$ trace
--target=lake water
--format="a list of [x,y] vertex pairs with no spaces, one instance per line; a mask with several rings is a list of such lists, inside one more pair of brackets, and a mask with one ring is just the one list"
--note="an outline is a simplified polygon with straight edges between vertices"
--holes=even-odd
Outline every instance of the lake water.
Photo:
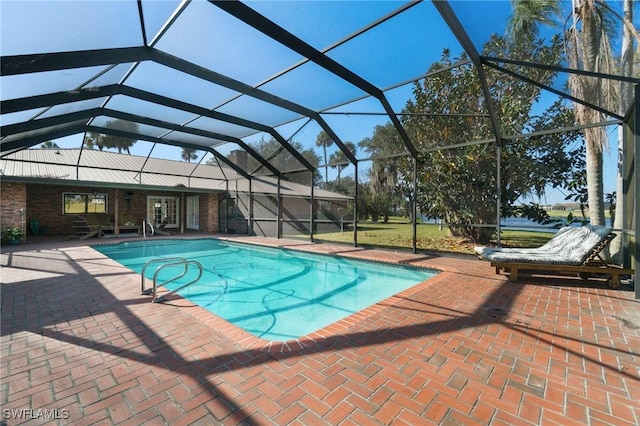
[[[548,232],[558,228],[558,226],[553,224],[543,225],[526,218],[516,217],[509,217],[501,219],[501,228],[511,230],[522,230],[544,232]],[[435,220],[431,219],[426,219],[422,216],[423,223],[428,223],[432,224],[439,223]],[[607,226],[611,226],[611,218],[606,218],[605,222]],[[577,227],[582,226],[581,222],[575,222],[570,225]]]

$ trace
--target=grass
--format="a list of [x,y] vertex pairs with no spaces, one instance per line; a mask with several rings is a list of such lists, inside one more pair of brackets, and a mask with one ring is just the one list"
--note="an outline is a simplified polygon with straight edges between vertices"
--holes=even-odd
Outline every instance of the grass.
[[[364,246],[411,250],[412,246],[413,230],[411,223],[408,223],[406,218],[391,218],[388,223],[376,223],[368,221],[360,223],[358,227],[358,244]],[[417,229],[417,249],[423,251],[474,254],[473,247],[479,245],[463,238],[451,237],[446,227],[441,229],[437,224],[418,224]],[[514,231],[502,231],[501,243],[506,246],[535,247],[544,244],[555,232]],[[350,228],[342,233],[338,232],[317,234],[314,236],[316,241],[327,242],[353,243],[353,232]]]
[[[358,245],[394,249],[412,250],[413,227],[407,218],[391,217],[388,223],[365,221],[358,224]],[[418,224],[417,229],[417,249],[420,251],[474,254],[473,248],[479,244],[462,238],[452,237],[446,227],[441,229],[437,224]],[[555,229],[549,232],[502,230],[501,239],[501,245],[508,247],[537,247],[543,245],[555,234]],[[353,244],[353,231],[350,227],[343,232],[315,234],[314,239],[319,242],[332,242]],[[557,210],[548,212],[553,219],[566,219],[570,211],[561,211]],[[575,218],[581,219],[582,215],[579,209],[571,211]],[[607,210],[606,217],[610,216]]]

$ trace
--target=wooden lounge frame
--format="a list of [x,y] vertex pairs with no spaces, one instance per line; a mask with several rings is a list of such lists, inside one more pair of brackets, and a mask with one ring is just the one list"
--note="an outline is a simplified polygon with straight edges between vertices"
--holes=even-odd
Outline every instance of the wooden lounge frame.
[[496,268],[496,274],[507,273],[510,281],[516,283],[519,278],[519,272],[526,271],[532,274],[547,274],[570,275],[576,274],[581,278],[586,280],[597,275],[603,275],[608,276],[608,286],[613,289],[619,288],[621,284],[620,276],[629,275],[633,275],[634,271],[606,261],[600,254],[609,243],[615,238],[616,234],[611,232],[599,243],[595,246],[590,254],[581,265],[558,264],[509,261],[491,261],[491,265]]
[[167,225],[169,221],[169,217],[167,216],[166,216],[161,223],[156,226],[155,229],[154,234],[166,236],[173,235],[173,232],[166,229],[166,225]]
[[103,236],[102,227],[99,225],[89,225],[86,218],[82,216],[76,215],[72,217],[72,226],[74,230],[74,233],[66,238],[66,240],[77,238],[81,240],[85,240],[96,236],[99,238]]
[[141,233],[139,225],[128,226],[124,225],[118,225],[117,228],[114,224],[113,226],[101,226],[101,230],[104,236],[105,231],[106,232],[112,232],[115,236],[116,231],[116,227],[118,232],[118,233],[129,232],[134,232],[138,234],[140,234]]

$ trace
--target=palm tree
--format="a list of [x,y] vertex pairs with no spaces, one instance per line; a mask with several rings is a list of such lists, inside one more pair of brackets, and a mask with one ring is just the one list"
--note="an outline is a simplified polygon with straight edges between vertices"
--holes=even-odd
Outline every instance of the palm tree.
[[[620,22],[620,17],[603,2],[596,0],[572,0],[571,16],[565,21],[569,24],[565,31],[565,47],[569,67],[585,71],[615,74],[619,72],[610,41],[616,21]],[[584,130],[586,153],[586,164],[589,212],[591,223],[597,225],[604,225],[604,196],[603,192],[602,159],[603,150],[607,141],[606,129],[602,126]],[[560,12],[558,2],[550,0],[512,0],[513,13],[509,27],[511,35],[515,37],[519,31],[537,31],[538,25],[544,23],[551,23]],[[568,84],[573,96],[612,111],[617,111],[619,99],[617,95],[618,89],[612,80],[569,74]],[[588,124],[603,121],[603,114],[577,102],[574,106],[574,114],[578,124]],[[625,18],[621,20],[625,27],[633,28],[632,23]]]
[[[86,132],[83,141],[87,149],[95,149],[96,147],[101,151],[105,148],[109,149],[114,148],[118,150],[118,153],[122,153],[122,151],[126,151],[127,154],[130,154],[130,149],[137,140],[135,139],[119,136],[94,132]],[[106,128],[134,133],[138,133],[138,126],[136,123],[117,119],[109,121],[105,124]]]
[[96,132],[91,132],[91,131],[85,133],[83,141],[84,144],[87,149],[93,149],[98,148],[102,151],[103,150],[103,146],[100,141],[101,137],[101,134]]
[[323,148],[324,157],[325,171],[325,187],[328,183],[328,174],[327,147],[332,145],[334,142],[323,129],[318,135],[316,141],[316,146]]
[[94,149],[97,147],[101,152],[105,149],[117,149],[119,153],[125,152],[130,155],[130,148],[137,140],[113,135],[91,132],[86,132],[83,142],[88,149]]
[[55,142],[49,141],[45,141],[47,142],[42,143],[40,147],[40,148],[45,149],[59,148],[59,147]]
[[[330,163],[332,163],[332,168],[337,168],[337,179],[338,183],[340,182],[341,172],[350,164],[348,159],[342,150],[338,150],[331,155],[330,159]],[[355,153],[356,149],[356,145],[348,141],[343,144],[349,149],[350,152]]]
[[[597,6],[595,0],[573,0],[573,9],[569,27],[565,32],[565,42],[569,67],[589,71],[609,73],[617,72],[613,53],[610,43],[610,27],[602,7]],[[605,225],[603,182],[603,153],[607,140],[606,128],[602,127],[586,128],[584,132],[585,137],[587,184],[590,222],[594,225]],[[578,98],[586,100],[595,105],[607,106],[616,97],[617,87],[609,81],[570,73],[568,83],[572,94]],[[582,124],[604,121],[604,114],[585,105],[576,103],[573,108],[577,123]],[[617,107],[611,105],[611,111],[617,111]]]
[[183,147],[181,156],[182,160],[186,161],[190,163],[192,160],[196,160],[198,157],[197,150],[192,149],[188,148],[184,148]]
[[[612,227],[624,228],[626,225],[623,220],[624,210],[622,207],[624,194],[624,172],[623,168],[624,136],[624,127],[619,125],[618,132],[618,167],[616,191],[616,205],[615,214],[612,218]],[[627,76],[633,76],[634,54],[632,27],[624,26],[623,31],[621,54],[621,67],[620,74]],[[633,86],[620,82],[620,104],[619,115],[624,116],[628,109],[633,98]],[[619,255],[622,253],[622,238],[615,238],[610,245],[612,258],[620,261]],[[623,9],[624,19],[628,22],[633,22],[633,0],[624,0]]]
[[[105,148],[116,148],[121,154],[123,150],[128,154],[130,154],[130,149],[137,140],[136,139],[113,135],[108,135],[102,134],[100,138],[101,143],[103,144]],[[131,133],[138,133],[138,125],[134,122],[116,119],[107,122],[105,125],[106,128],[114,129]]]
[[556,22],[556,18],[560,16],[560,6],[557,0],[537,0],[533,1],[521,0],[512,0],[512,5],[513,13],[508,24],[508,33],[512,39],[520,34],[527,34],[538,35],[538,26],[542,24],[554,26]]

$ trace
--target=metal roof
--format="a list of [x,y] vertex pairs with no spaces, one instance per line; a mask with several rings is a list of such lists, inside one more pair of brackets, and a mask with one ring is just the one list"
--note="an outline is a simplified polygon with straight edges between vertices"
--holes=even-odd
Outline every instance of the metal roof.
[[[483,74],[489,67],[519,79],[521,67],[549,68],[561,73],[578,71],[516,58],[493,58],[482,56],[482,47],[494,33],[504,35],[511,9],[509,1],[426,1],[422,2],[380,1],[181,1],[1,1],[1,155],[7,159],[51,139],[63,148],[79,148],[86,131],[134,139],[136,153],[147,160],[105,157],[101,166],[123,175],[112,180],[123,181],[133,172],[159,185],[162,178],[156,174],[174,170],[154,157],[179,159],[182,148],[200,151],[199,163],[211,160],[236,171],[220,178],[228,179],[265,173],[273,176],[301,170],[324,172],[324,162],[340,151],[352,166],[367,155],[350,151],[345,142],[357,142],[372,135],[376,125],[392,124],[402,142],[391,155],[416,155],[420,145],[407,134],[400,119],[414,83],[428,77],[427,71],[448,48],[454,57],[467,56],[459,65],[476,67],[487,97],[475,111],[463,111],[487,122],[485,141],[507,140],[515,135],[501,135],[500,111],[494,111]],[[76,157],[70,160],[71,151],[41,155],[58,167],[43,171],[34,165],[34,174],[90,178],[89,173],[102,173],[78,167],[91,160],[91,149],[75,150]],[[225,160],[232,150],[245,150],[263,166],[258,169],[241,168]],[[586,100],[571,98],[560,79],[553,87],[543,87],[547,99],[561,97],[586,104]],[[260,155],[250,147],[263,140],[275,140],[280,148]],[[322,130],[333,140],[324,159],[315,139]],[[589,105],[607,114],[615,122],[621,120],[618,111],[606,111],[602,105]],[[190,166],[181,168],[183,181],[195,181]],[[323,159],[317,164],[301,153],[308,149]],[[628,85],[640,80],[607,75]],[[276,160],[284,155],[289,157],[286,162]],[[435,118],[444,111],[432,111]],[[5,175],[13,171],[6,165]]]
[[[250,192],[249,181],[228,167],[206,164],[195,164],[179,161],[144,157],[119,153],[88,150],[80,157],[77,149],[34,149],[20,151],[7,158],[0,159],[0,176],[15,181],[37,182],[43,180],[59,184],[85,184],[95,186],[106,185],[126,188],[141,187],[152,189],[174,189],[185,192],[211,191],[216,192]],[[278,179],[266,176],[257,176],[251,179],[251,193],[273,195],[278,194]],[[292,182],[280,181],[280,195],[290,197],[310,197],[310,187]],[[349,200],[349,197],[314,187],[314,198],[329,200]],[[76,164],[77,158],[81,158],[80,164]]]

